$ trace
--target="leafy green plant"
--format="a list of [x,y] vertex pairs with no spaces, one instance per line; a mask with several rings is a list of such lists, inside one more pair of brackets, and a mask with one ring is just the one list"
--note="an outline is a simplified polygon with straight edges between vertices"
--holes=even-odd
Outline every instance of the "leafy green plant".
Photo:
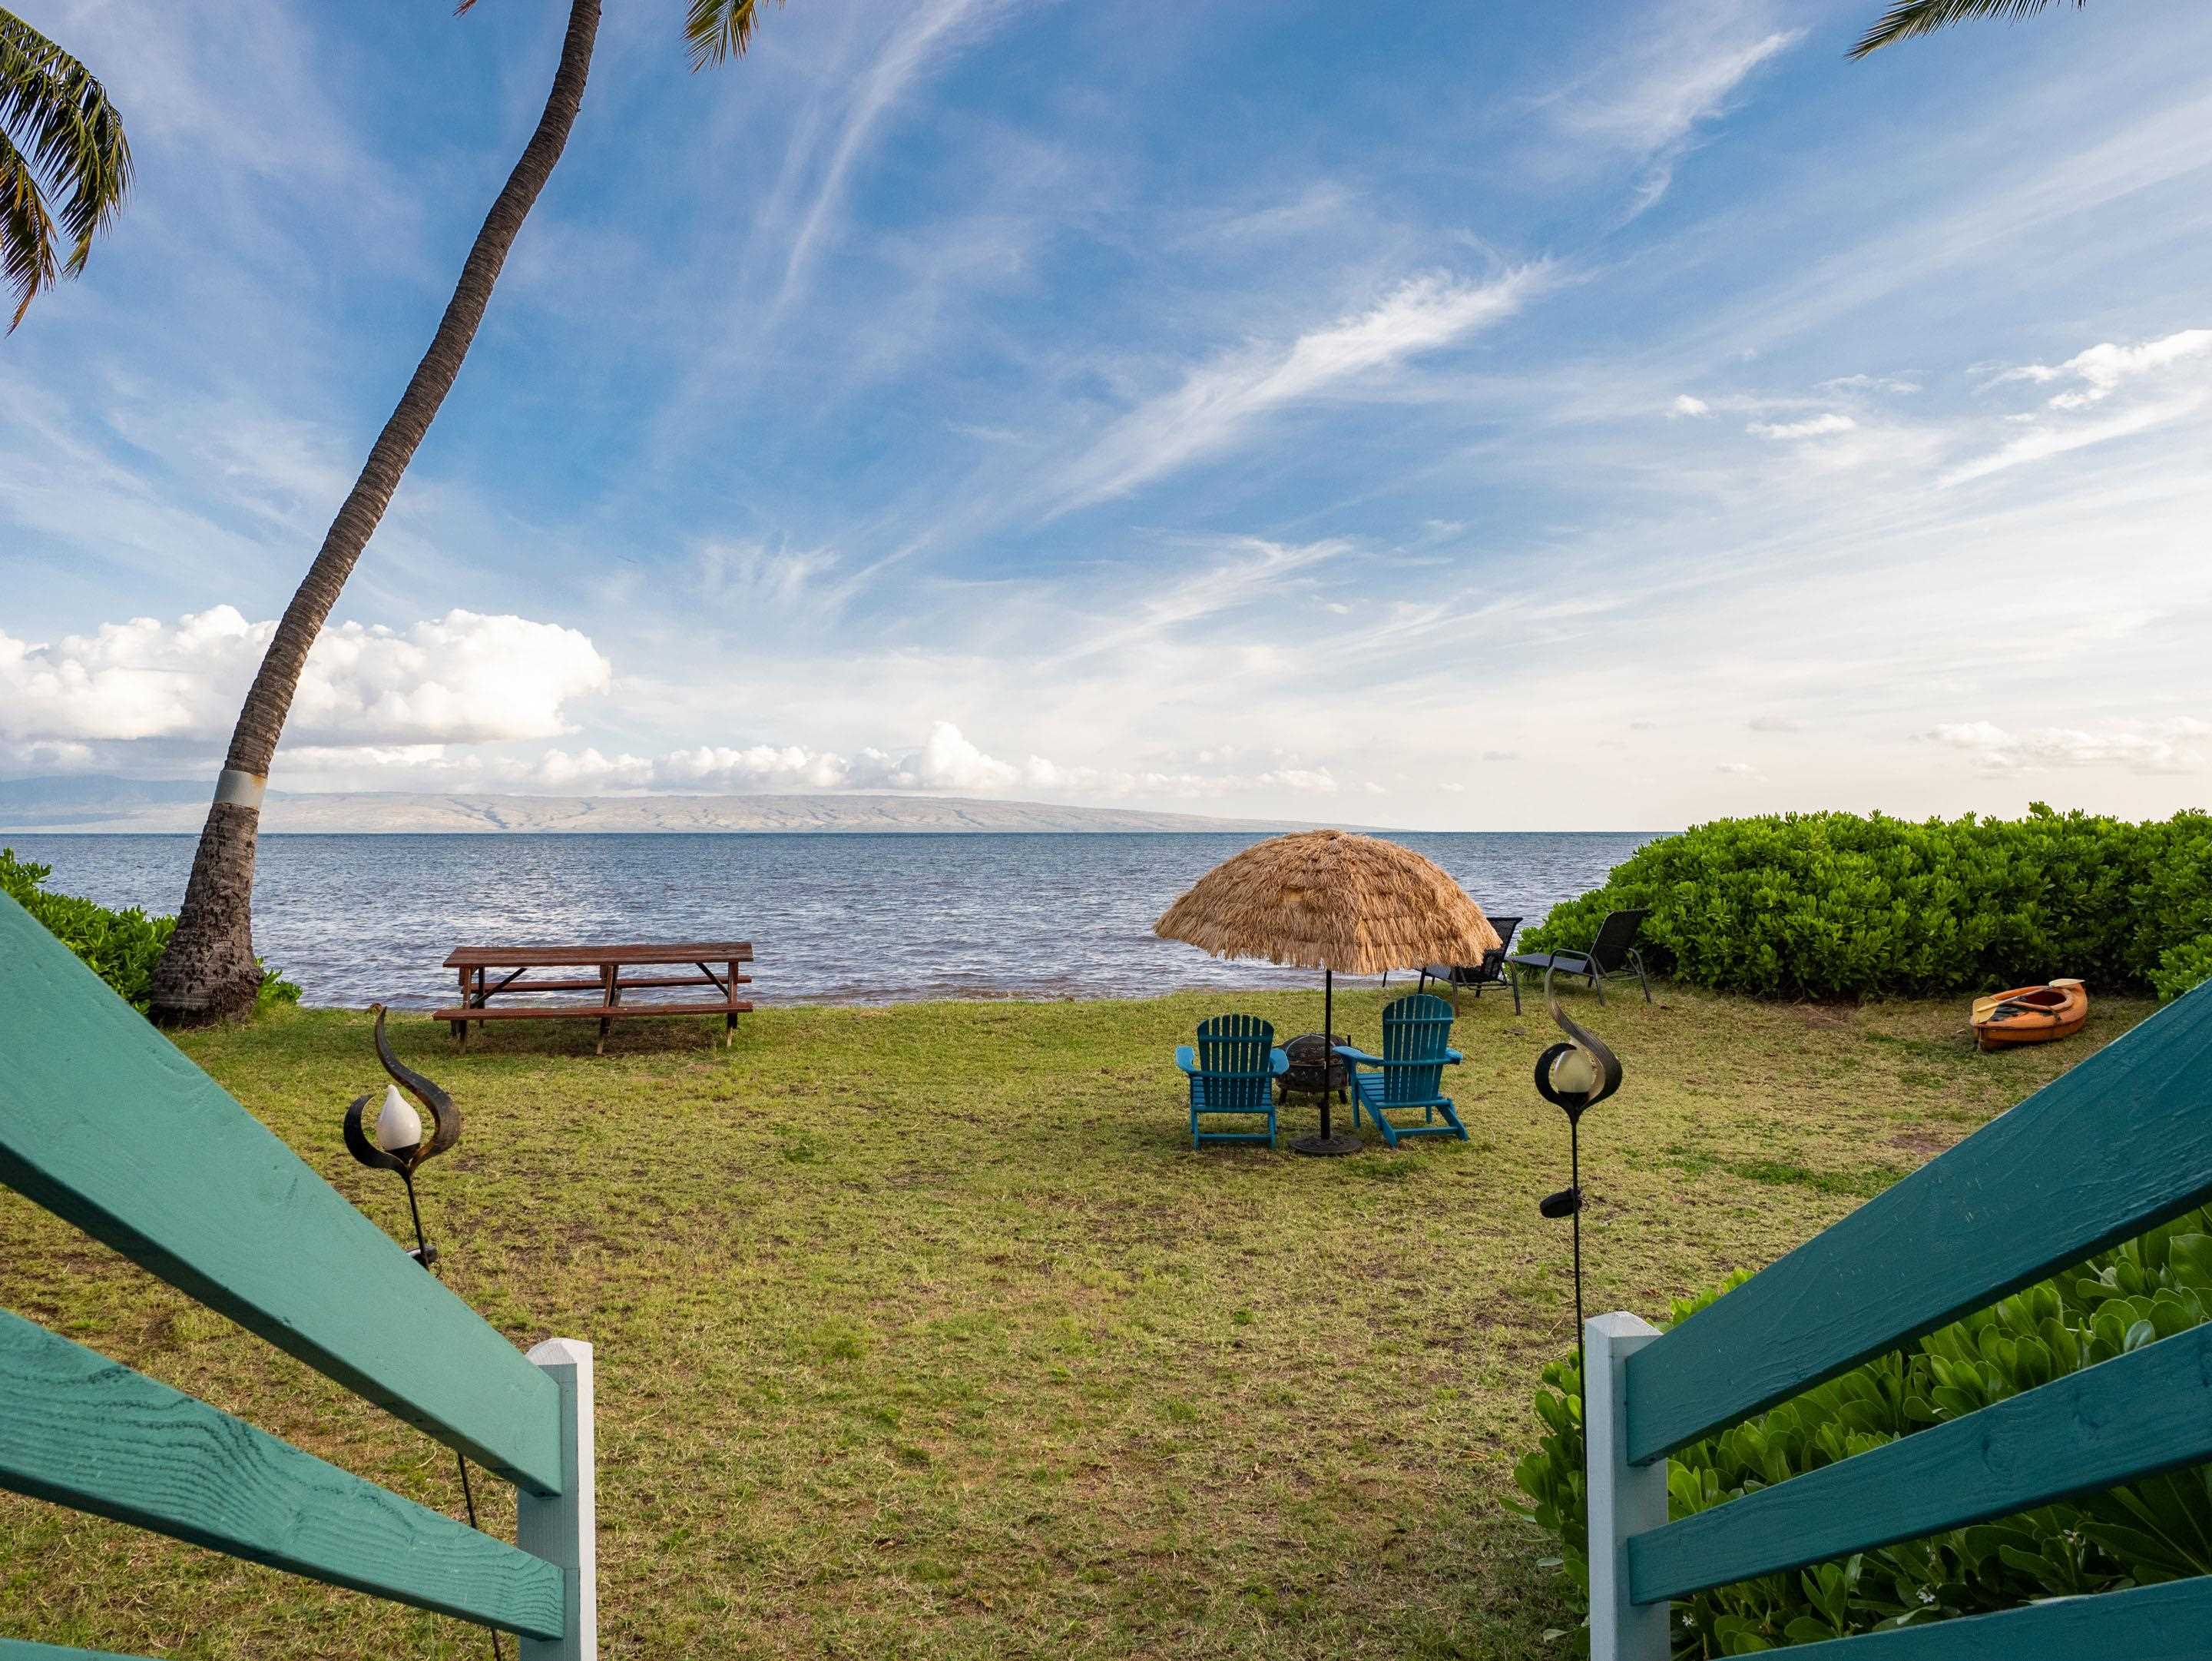
[[[1925,1337],[1915,1348],[1879,1358],[1747,1421],[1680,1451],[1668,1463],[1669,1516],[1680,1518],[1948,1420],[2203,1323],[2212,1311],[2212,1212],[2198,1210]],[[1713,1589],[1674,1605],[1677,1657],[1730,1656],[2017,1606],[2040,1598],[2099,1591],[2212,1573],[2212,1468],[2149,1477],[2094,1497],[1854,1555],[1849,1560]],[[1543,1434],[1514,1473],[1528,1504],[1512,1507],[1560,1541],[1562,1572],[1577,1599],[1588,1602],[1587,1531],[1579,1377],[1572,1359],[1547,1365],[1534,1405]],[[1741,1273],[1723,1287],[1672,1306],[1668,1324],[1680,1322],[1749,1278]]]
[[2149,976],[2150,985],[2162,1001],[2170,1001],[2212,977],[2212,934],[2207,934],[2170,947],[2160,954],[2157,966]]
[[[149,915],[137,907],[117,911],[82,897],[53,892],[44,887],[52,867],[18,859],[12,848],[0,848],[0,891],[19,904],[143,1013],[153,969],[176,925],[173,916]],[[264,965],[256,1008],[299,1001],[302,989]]]
[[1642,949],[1649,966],[1700,987],[1762,995],[1822,998],[1941,995],[1992,989],[2069,974],[2112,990],[2145,990],[2166,972],[2162,954],[2212,934],[2212,816],[2193,812],[2145,824],[2036,806],[2022,819],[1908,820],[1831,812],[1717,820],[1648,844],[1612,872],[1604,885],[1557,908],[1527,939],[1531,950],[1586,947],[1609,910],[1647,909]]

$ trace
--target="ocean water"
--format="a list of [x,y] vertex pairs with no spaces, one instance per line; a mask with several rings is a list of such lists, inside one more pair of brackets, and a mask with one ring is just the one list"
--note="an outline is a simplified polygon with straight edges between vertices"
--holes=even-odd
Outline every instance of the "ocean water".
[[[1260,837],[1247,833],[1031,835],[431,835],[270,836],[261,842],[254,902],[257,949],[320,1005],[431,1007],[449,999],[456,983],[441,963],[457,944],[740,938],[754,943],[756,1001],[878,1001],[929,997],[1113,997],[1195,988],[1308,984],[1311,972],[1220,960],[1152,935],[1151,923],[1197,876]],[[1396,838],[1445,868],[1489,913],[1536,921],[1555,903],[1585,891],[1656,832],[1406,834]],[[179,902],[195,845],[189,836],[17,836],[5,837],[21,856],[52,867],[50,886],[112,905],[172,911]]]

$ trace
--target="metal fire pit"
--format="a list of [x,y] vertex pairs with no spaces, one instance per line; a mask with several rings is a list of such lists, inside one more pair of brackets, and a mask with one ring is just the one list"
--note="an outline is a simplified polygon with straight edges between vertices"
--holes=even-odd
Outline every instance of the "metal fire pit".
[[[1317,1032],[1292,1038],[1282,1046],[1290,1062],[1289,1070],[1278,1080],[1279,1103],[1286,1103],[1292,1091],[1318,1098],[1328,1091],[1336,1092],[1340,1100],[1348,1098],[1348,1074],[1346,1062],[1330,1053],[1330,1041]],[[1350,1045],[1349,1037],[1340,1036],[1333,1040],[1335,1045]]]

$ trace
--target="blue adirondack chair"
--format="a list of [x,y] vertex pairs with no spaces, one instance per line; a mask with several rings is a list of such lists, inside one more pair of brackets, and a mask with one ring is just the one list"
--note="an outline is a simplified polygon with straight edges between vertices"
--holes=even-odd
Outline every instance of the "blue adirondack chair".
[[[1364,1109],[1382,1133],[1386,1145],[1394,1148],[1403,1135],[1449,1135],[1468,1140],[1451,1100],[1441,1093],[1443,1067],[1462,1062],[1462,1054],[1447,1045],[1453,1018],[1449,1004],[1436,995],[1416,992],[1392,1001],[1382,1012],[1382,1054],[1377,1056],[1352,1046],[1337,1046],[1334,1050],[1350,1067],[1355,1126]],[[1424,1113],[1422,1123],[1394,1124],[1389,1113],[1419,1109]]]
[[[1198,1025],[1196,1044],[1179,1046],[1175,1063],[1188,1078],[1191,1135],[1194,1150],[1208,1142],[1262,1142],[1273,1147],[1276,1130],[1275,1080],[1286,1072],[1289,1063],[1285,1051],[1273,1044],[1272,1024],[1251,1016],[1231,1014],[1212,1017]],[[1202,1130],[1200,1115],[1264,1116],[1265,1130]]]

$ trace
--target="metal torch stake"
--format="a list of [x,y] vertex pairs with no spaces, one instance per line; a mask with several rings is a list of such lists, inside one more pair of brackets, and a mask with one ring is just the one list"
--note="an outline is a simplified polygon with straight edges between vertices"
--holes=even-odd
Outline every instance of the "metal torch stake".
[[1580,1220],[1583,1208],[1579,1185],[1578,1129],[1579,1113],[1570,1115],[1571,1139],[1571,1188],[1576,1201],[1571,1220],[1573,1248],[1573,1274],[1577,1360],[1577,1386],[1583,1398],[1584,1422],[1587,1427],[1587,1399],[1583,1301],[1583,1275]]
[[[365,1167],[392,1171],[403,1179],[416,1245],[411,1255],[421,1266],[438,1278],[436,1250],[428,1242],[411,1173],[421,1162],[451,1149],[459,1141],[462,1116],[448,1094],[435,1083],[401,1064],[386,1038],[386,1007],[374,1003],[374,1043],[380,1062],[396,1086],[403,1087],[430,1111],[433,1130],[428,1140],[398,1147],[386,1147],[364,1125],[364,1116],[375,1098],[368,1093],[353,1101],[343,1121],[343,1140],[349,1153]],[[466,1457],[456,1449],[457,1467],[470,1527],[480,1528]],[[497,1628],[487,1627],[494,1661],[503,1661],[503,1651]]]
[[[1568,1043],[1553,1045],[1537,1058],[1534,1081],[1539,1094],[1565,1114],[1570,1124],[1571,1184],[1563,1193],[1547,1196],[1539,1209],[1547,1217],[1569,1216],[1572,1229],[1574,1302],[1578,1392],[1587,1415],[1585,1316],[1581,1218],[1583,1204],[1579,1176],[1579,1120],[1587,1110],[1613,1096],[1623,1079],[1619,1059],[1601,1040],[1565,1014],[1552,988],[1552,970],[1547,968],[1545,989],[1549,1014],[1567,1037]],[[1578,1052],[1580,1076],[1571,1086],[1559,1082],[1556,1069]]]
[[[435,1268],[436,1256],[426,1238],[410,1170],[401,1170],[408,1200],[412,1226],[417,1241],[416,1259],[425,1269],[441,1280]],[[456,1461],[468,1523],[472,1529],[479,1526],[466,1457],[456,1451]],[[503,1661],[503,1652],[497,1628],[487,1627],[486,1631],[489,1639],[494,1661]]]

